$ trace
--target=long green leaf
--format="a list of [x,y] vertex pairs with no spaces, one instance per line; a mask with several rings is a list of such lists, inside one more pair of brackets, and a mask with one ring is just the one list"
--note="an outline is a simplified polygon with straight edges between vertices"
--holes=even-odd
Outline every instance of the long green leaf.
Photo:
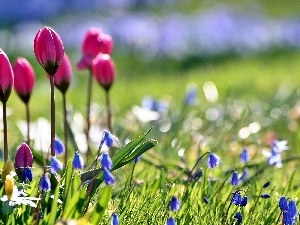
[[105,211],[108,206],[109,201],[111,197],[111,187],[109,186],[105,186],[101,193],[100,193],[98,201],[95,207],[95,210],[91,217],[90,222],[91,224],[95,224],[95,225],[100,223]]

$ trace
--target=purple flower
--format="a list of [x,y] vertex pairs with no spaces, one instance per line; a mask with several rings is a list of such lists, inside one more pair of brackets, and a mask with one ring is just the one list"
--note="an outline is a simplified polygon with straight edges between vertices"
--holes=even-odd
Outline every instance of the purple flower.
[[240,225],[242,222],[242,216],[240,212],[237,212],[234,217],[237,221],[237,225]]
[[246,163],[250,160],[250,156],[249,152],[247,148],[244,148],[240,156],[240,159],[242,163]]
[[106,151],[105,153],[102,154],[101,163],[102,167],[107,169],[110,170],[112,169],[113,164],[109,155]]
[[173,212],[177,212],[181,207],[181,203],[177,197],[176,196],[172,196],[170,203],[170,207]]
[[108,169],[104,168],[103,167],[104,176],[104,180],[107,186],[108,185],[113,185],[115,181],[114,178],[114,177],[110,171]]
[[221,161],[220,157],[213,153],[210,153],[207,163],[208,167],[211,169],[215,167],[218,167],[220,165]]
[[50,169],[51,174],[53,174],[57,173],[58,170],[62,170],[63,169],[63,165],[62,162],[61,162],[54,156],[51,157],[51,163],[50,161],[51,167],[51,171]]
[[119,220],[118,216],[115,212],[112,214],[111,221],[111,225],[118,225],[119,224]]
[[80,153],[78,152],[76,152],[72,163],[74,169],[80,169],[80,170],[84,168],[84,161]]
[[239,181],[238,179],[238,175],[237,171],[234,170],[232,176],[231,184],[234,186],[237,186]]
[[56,154],[63,154],[65,152],[65,148],[61,140],[57,138],[55,138],[54,143],[54,149]]
[[282,196],[279,201],[279,207],[281,211],[286,212],[288,211],[288,204],[287,200],[285,196]]
[[248,197],[246,196],[244,196],[240,204],[241,206],[245,207],[247,205],[248,201]]
[[238,192],[239,193],[235,193],[231,201],[231,203],[232,203],[238,206],[239,205],[240,205],[242,201],[242,197],[240,193]]
[[173,217],[169,217],[167,221],[166,225],[176,225],[176,223]]
[[48,174],[43,174],[40,180],[39,185],[40,189],[44,191],[46,191],[50,190],[51,186],[51,184],[50,180],[47,175]]
[[100,143],[99,148],[100,149],[102,148],[103,144],[107,144],[105,145],[109,148],[112,147],[115,143],[118,144],[119,144],[119,142],[118,138],[111,134],[109,131],[105,130],[104,129],[103,136],[103,137]]

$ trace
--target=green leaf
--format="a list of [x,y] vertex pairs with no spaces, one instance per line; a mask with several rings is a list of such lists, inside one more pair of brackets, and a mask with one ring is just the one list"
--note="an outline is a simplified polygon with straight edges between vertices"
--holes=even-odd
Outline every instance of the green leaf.
[[48,218],[47,224],[54,224],[56,220],[56,216],[60,216],[58,215],[57,214],[58,202],[59,196],[59,192],[60,188],[58,184],[55,190],[54,195],[54,196],[51,208],[51,210],[50,214]]
[[90,222],[92,224],[98,224],[100,223],[105,211],[108,206],[109,201],[111,197],[111,187],[109,186],[105,186],[101,193],[100,193],[98,201],[95,207],[95,210],[91,217]]

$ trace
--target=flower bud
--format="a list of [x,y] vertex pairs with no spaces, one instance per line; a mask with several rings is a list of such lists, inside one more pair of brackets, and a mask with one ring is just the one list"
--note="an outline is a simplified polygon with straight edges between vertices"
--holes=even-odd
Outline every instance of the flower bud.
[[72,67],[69,59],[66,53],[65,52],[63,59],[63,60],[56,73],[55,74],[54,79],[54,83],[57,88],[63,93],[65,93],[69,87],[72,76]]
[[24,142],[23,142],[21,146],[18,149],[15,157],[15,161],[14,163],[15,169],[23,168],[28,167],[32,167],[33,161],[33,155],[28,145]]
[[3,182],[6,178],[6,175],[10,174],[10,173],[14,168],[14,167],[13,163],[10,159],[9,157],[5,162],[4,166],[3,167],[2,174],[1,178]]
[[43,174],[40,180],[39,185],[40,189],[44,191],[47,191],[51,189],[51,183],[49,178],[47,174]]
[[14,186],[14,181],[12,176],[8,175],[6,175],[5,188],[5,192],[7,196],[8,200],[11,200],[13,194]]
[[84,167],[84,161],[80,153],[78,152],[76,152],[72,163],[74,169],[83,169]]
[[6,102],[8,99],[10,95],[13,85],[14,80],[13,77],[13,71],[11,65],[7,56],[2,50],[0,47],[0,101],[2,102]]
[[111,54],[113,47],[113,42],[111,36],[102,32],[102,30],[97,28],[90,28],[86,34],[82,45],[82,53],[83,55],[81,59],[77,64],[77,69],[81,70],[83,69],[90,68],[92,64],[93,59],[100,53]]
[[35,81],[35,73],[32,66],[31,65],[26,59],[22,57],[18,57],[13,66],[14,80],[14,88],[18,95],[25,104],[27,104],[30,98]]
[[44,27],[44,28],[39,30],[35,37],[34,42],[34,52],[37,60],[47,73],[53,76],[56,72],[63,59],[64,55],[64,48],[63,43],[60,37],[52,28],[48,27]]
[[97,56],[93,61],[92,68],[92,72],[95,78],[98,82],[104,89],[108,91],[112,84],[115,78],[115,65],[113,61],[109,55],[107,54],[101,54],[101,53],[97,55]]

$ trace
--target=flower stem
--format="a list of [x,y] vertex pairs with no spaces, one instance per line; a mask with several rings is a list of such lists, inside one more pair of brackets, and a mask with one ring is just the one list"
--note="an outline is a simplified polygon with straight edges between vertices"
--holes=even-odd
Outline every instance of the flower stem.
[[111,111],[111,107],[109,94],[109,90],[106,90],[106,102],[107,118],[107,126],[108,130],[112,133],[111,118],[112,116]]
[[26,103],[26,114],[27,130],[27,143],[29,147],[30,145],[30,114],[29,105],[30,104]]
[[4,141],[4,162],[5,160],[5,163],[8,158],[8,151],[7,136],[7,121],[6,106],[6,101],[3,101],[3,125]]
[[55,151],[54,147],[55,139],[55,103],[54,86],[54,74],[50,76],[50,83],[51,101],[51,156],[55,156]]
[[66,99],[66,95],[67,94],[63,93],[63,108],[64,116],[63,114],[64,118],[64,135],[65,147],[65,151],[64,162],[65,166],[67,165],[68,155],[68,129],[67,118]]
[[88,163],[89,156],[91,155],[91,151],[89,145],[90,140],[89,139],[90,121],[90,110],[91,106],[92,88],[92,84],[93,78],[91,68],[89,71],[89,78],[87,92],[88,90],[87,96],[87,100],[86,123],[86,134],[87,146],[87,150],[86,154],[87,162]]

